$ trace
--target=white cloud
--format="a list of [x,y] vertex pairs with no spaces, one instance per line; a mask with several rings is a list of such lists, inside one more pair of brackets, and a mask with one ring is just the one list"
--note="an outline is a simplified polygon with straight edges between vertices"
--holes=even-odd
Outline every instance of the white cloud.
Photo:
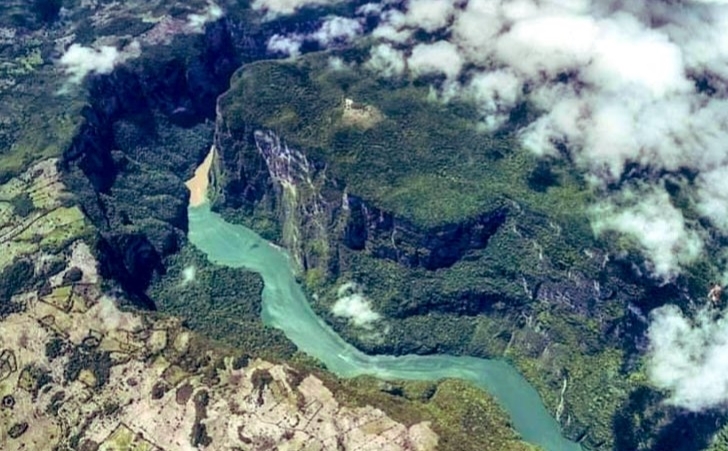
[[409,0],[407,4],[406,23],[411,26],[416,26],[428,32],[433,32],[446,26],[453,15],[454,7],[452,0]]
[[371,15],[378,15],[382,12],[384,5],[383,3],[367,3],[357,8],[356,12],[357,14],[366,16]]
[[673,277],[686,265],[694,261],[702,251],[702,241],[696,232],[687,228],[682,213],[671,204],[668,194],[663,190],[649,188],[636,192],[625,192],[619,202],[605,202],[592,207],[594,233],[601,234],[607,231],[615,231],[633,238],[639,243],[649,257],[653,275],[667,279]]
[[324,6],[338,3],[343,0],[254,0],[251,5],[254,10],[265,12],[264,20],[272,20],[278,17],[292,14],[303,7],[310,6]]
[[503,69],[494,71],[478,73],[465,85],[462,93],[464,97],[474,99],[479,106],[483,122],[489,130],[494,130],[501,126],[508,120],[510,112],[520,98],[521,84],[517,76],[510,70]]
[[654,310],[651,314],[651,321],[648,332],[650,346],[647,356],[647,370],[649,378],[655,386],[669,392],[668,403],[694,411],[726,406],[728,399],[728,320],[725,316],[715,319],[709,307],[702,308],[693,319],[688,318],[675,306],[669,305]]
[[495,42],[495,38],[500,34],[504,27],[503,19],[499,6],[499,2],[495,0],[470,0],[462,12],[456,15],[452,28],[452,41],[456,42],[467,60],[486,65],[490,63],[492,52]]
[[388,41],[395,43],[403,43],[409,41],[412,36],[412,30],[403,28],[399,29],[389,24],[381,24],[372,32],[372,36],[381,40]]
[[330,310],[335,316],[347,318],[354,326],[365,328],[371,328],[373,323],[382,318],[380,314],[372,310],[371,303],[363,294],[360,286],[352,282],[349,282],[339,287],[337,294],[338,298]]
[[445,74],[448,79],[454,79],[461,71],[463,64],[463,59],[456,47],[452,43],[445,41],[438,41],[431,44],[419,44],[414,47],[411,54],[407,60],[408,67],[414,75],[433,74]]
[[395,77],[403,74],[406,68],[406,61],[403,52],[393,48],[390,44],[380,44],[370,49],[370,57],[365,64],[365,67],[372,70],[385,77]]
[[351,65],[343,60],[342,58],[338,57],[329,57],[328,64],[329,68],[333,71],[341,71],[351,69]]
[[700,175],[696,181],[696,207],[703,216],[710,219],[713,225],[720,229],[724,233],[728,232],[728,166],[721,166],[711,171],[705,172]]
[[140,53],[139,43],[135,41],[122,51],[112,46],[102,46],[98,49],[84,46],[77,44],[72,44],[62,56],[58,62],[70,77],[69,81],[72,83],[80,83],[89,73],[106,74],[111,73],[116,66],[121,63],[130,58],[138,57]]
[[286,35],[274,34],[269,40],[267,44],[267,50],[273,52],[280,53],[294,58],[300,55],[300,49],[305,38],[304,36],[296,34]]
[[223,10],[218,5],[209,0],[206,9],[200,13],[187,15],[187,24],[190,29],[195,32],[200,33],[204,31],[204,26],[208,23],[213,22],[223,17]]
[[325,47],[335,44],[350,42],[361,34],[363,30],[362,25],[359,20],[336,16],[330,16],[325,19],[317,31],[309,34],[294,33],[288,34],[275,34],[269,38],[267,45],[267,50],[271,52],[283,54],[292,58],[300,57],[302,44],[307,41],[315,41]]
[[[570,15],[538,17],[515,23],[508,31],[495,40],[495,57],[503,64],[529,78],[538,79],[544,74],[553,77],[562,71],[575,70],[588,64],[592,55],[593,47],[599,32],[597,24],[589,17]],[[463,36],[463,42],[471,41],[471,36]],[[477,40],[470,45],[478,45]]]
[[403,43],[409,40],[413,34],[413,30],[410,28],[406,28],[407,20],[406,16],[401,12],[397,10],[387,10],[382,13],[380,17],[380,24],[372,31],[372,37],[379,40],[383,40],[398,43]]
[[626,87],[636,87],[649,93],[654,98],[659,99],[670,93],[686,93],[692,89],[692,85],[686,78],[680,48],[663,33],[657,30],[647,29],[630,15],[618,15],[612,19],[600,21],[599,38],[593,45],[592,62],[584,74],[585,81],[592,84],[602,91],[616,93]]
[[186,285],[194,281],[196,277],[196,267],[192,265],[185,267],[182,272],[182,280],[181,284]]
[[328,46],[336,42],[348,42],[360,35],[363,30],[361,23],[357,19],[346,18],[337,16],[333,16],[327,18],[318,30],[310,36],[324,46]]

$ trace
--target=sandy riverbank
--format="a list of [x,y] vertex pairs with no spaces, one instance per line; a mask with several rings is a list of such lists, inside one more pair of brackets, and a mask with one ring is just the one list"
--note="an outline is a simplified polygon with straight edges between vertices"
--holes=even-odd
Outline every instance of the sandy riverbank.
[[209,184],[209,173],[216,150],[213,144],[208,154],[199,167],[196,169],[195,174],[191,179],[185,182],[185,184],[190,191],[190,206],[198,206],[206,202],[207,198],[207,192]]

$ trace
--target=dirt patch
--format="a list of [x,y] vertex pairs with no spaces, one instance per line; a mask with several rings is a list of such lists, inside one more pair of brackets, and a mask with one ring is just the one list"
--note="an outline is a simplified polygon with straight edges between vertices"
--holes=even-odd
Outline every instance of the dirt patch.
[[359,127],[365,129],[371,128],[383,119],[383,115],[377,108],[370,105],[362,104],[345,97],[344,102],[343,115],[342,119],[345,124]]

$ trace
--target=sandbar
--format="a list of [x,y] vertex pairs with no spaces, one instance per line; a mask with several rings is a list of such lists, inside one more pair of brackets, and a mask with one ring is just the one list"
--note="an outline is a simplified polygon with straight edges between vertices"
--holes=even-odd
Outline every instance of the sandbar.
[[214,144],[205,158],[195,171],[195,173],[192,178],[185,182],[186,187],[190,190],[190,198],[189,202],[190,206],[195,207],[204,204],[207,200],[207,192],[209,184],[209,173],[216,150]]

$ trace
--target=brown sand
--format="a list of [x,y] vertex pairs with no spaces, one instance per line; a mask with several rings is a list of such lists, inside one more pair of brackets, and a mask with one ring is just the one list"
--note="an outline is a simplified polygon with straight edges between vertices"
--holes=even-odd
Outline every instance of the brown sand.
[[185,184],[190,191],[190,206],[199,206],[206,202],[207,198],[207,191],[209,183],[209,173],[213,159],[216,150],[213,144],[208,154],[199,167],[196,169],[195,174],[191,179],[185,182]]

